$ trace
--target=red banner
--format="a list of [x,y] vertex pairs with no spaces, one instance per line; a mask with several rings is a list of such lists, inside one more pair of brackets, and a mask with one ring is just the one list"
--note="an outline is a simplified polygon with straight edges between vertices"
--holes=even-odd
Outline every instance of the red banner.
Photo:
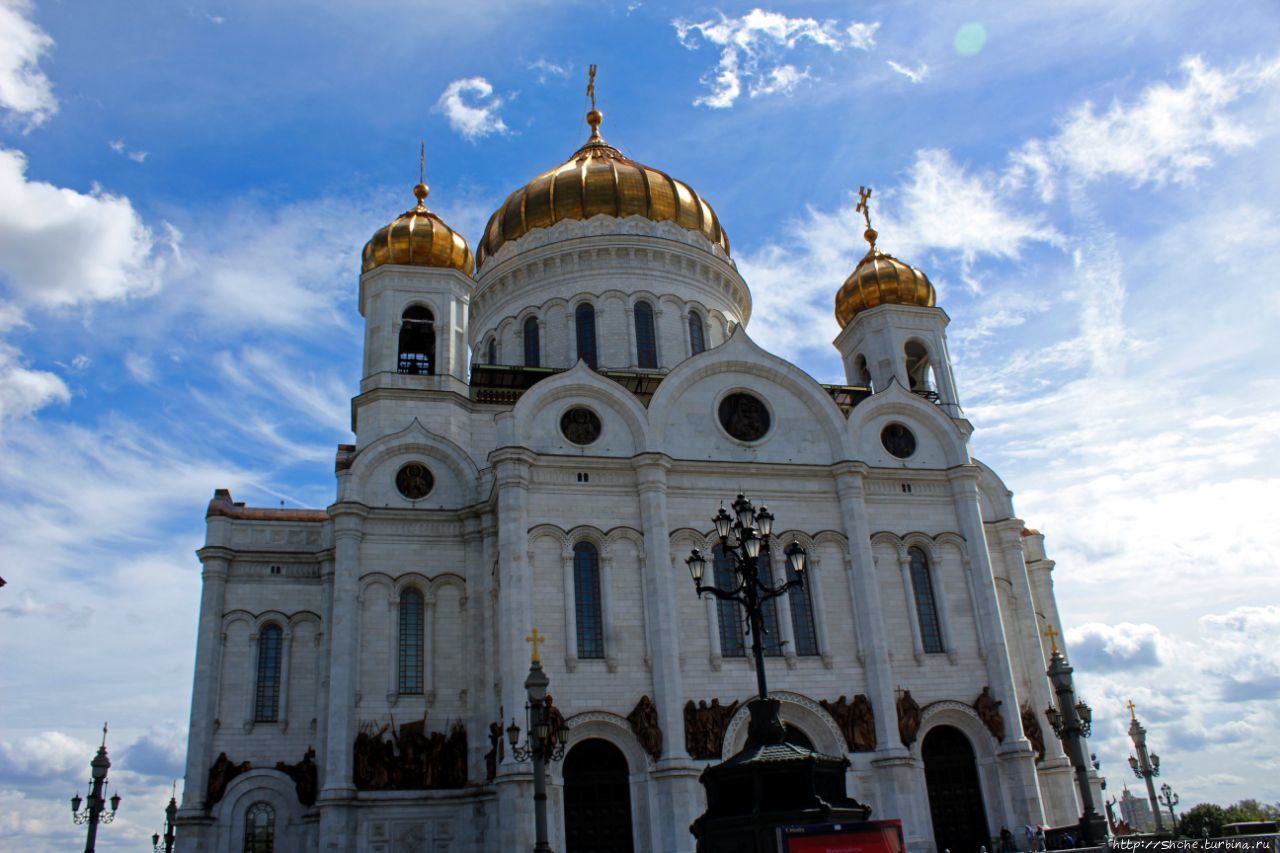
[[779,849],[781,853],[906,853],[900,820],[883,820],[849,824],[815,825],[784,827],[778,830]]

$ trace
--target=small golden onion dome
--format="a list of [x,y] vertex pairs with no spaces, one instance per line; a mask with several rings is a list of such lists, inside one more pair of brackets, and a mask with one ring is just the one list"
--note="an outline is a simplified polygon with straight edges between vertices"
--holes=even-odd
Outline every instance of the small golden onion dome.
[[729,253],[729,240],[712,207],[687,185],[660,171],[629,159],[602,138],[598,131],[604,115],[594,108],[587,115],[587,123],[592,127],[590,139],[563,164],[540,175],[510,195],[490,219],[478,248],[478,260],[481,265],[507,242],[516,240],[532,230],[551,226],[564,220],[586,220],[601,214],[615,217],[642,216],[655,221],[669,221],[703,236]]
[[471,275],[476,265],[467,241],[424,206],[429,192],[427,185],[420,182],[413,189],[417,205],[377,231],[364,246],[362,271],[366,272],[386,264],[453,268],[467,275]]
[[858,312],[884,304],[897,304],[933,307],[936,303],[936,291],[923,272],[879,250],[875,245],[877,231],[868,227],[864,235],[870,245],[869,250],[840,288],[835,301],[835,314],[841,329],[845,327]]

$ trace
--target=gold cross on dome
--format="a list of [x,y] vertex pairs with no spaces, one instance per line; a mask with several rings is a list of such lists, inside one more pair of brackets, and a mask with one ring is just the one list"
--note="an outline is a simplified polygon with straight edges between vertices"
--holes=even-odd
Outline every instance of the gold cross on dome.
[[592,63],[589,67],[589,82],[585,93],[591,98],[591,109],[596,111],[595,87],[594,82],[597,71],[597,65]]
[[530,635],[525,638],[526,642],[532,643],[532,653],[531,662],[540,663],[539,645],[548,639],[544,636],[540,635],[535,625]]
[[1135,705],[1131,699],[1127,702],[1127,707],[1131,713],[1131,718],[1136,720]]
[[425,139],[420,144],[420,183],[425,183]]
[[872,189],[860,185],[859,194],[860,200],[856,207],[856,211],[863,214],[867,229],[872,228],[869,216],[869,199],[872,194]]
[[1056,638],[1061,634],[1050,624],[1041,636],[1049,637],[1051,644],[1051,654],[1059,651],[1056,641]]

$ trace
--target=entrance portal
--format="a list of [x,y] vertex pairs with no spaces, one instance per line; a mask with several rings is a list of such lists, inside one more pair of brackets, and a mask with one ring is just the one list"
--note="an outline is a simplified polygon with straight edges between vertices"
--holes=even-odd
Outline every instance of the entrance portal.
[[979,845],[991,845],[973,748],[965,735],[956,728],[944,725],[931,729],[924,739],[922,749],[929,804],[937,853],[977,853]]
[[633,853],[630,798],[629,770],[625,755],[607,740],[592,738],[575,745],[564,759],[564,789],[566,853]]

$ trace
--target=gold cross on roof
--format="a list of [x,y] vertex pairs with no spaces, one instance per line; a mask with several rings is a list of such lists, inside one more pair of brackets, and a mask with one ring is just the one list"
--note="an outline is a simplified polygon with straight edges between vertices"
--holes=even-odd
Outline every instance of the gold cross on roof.
[[540,663],[539,645],[548,639],[544,636],[540,635],[535,625],[530,635],[525,638],[526,642],[532,643],[532,654],[531,661],[535,663]]
[[1130,710],[1132,719],[1136,720],[1135,703],[1130,699],[1127,704],[1127,708]]
[[592,63],[589,67],[589,82],[585,93],[591,98],[591,109],[596,111],[595,87],[594,82],[597,71],[597,65]]
[[1056,638],[1061,634],[1050,624],[1044,632],[1042,636],[1049,637],[1051,644],[1051,654],[1056,653],[1059,651],[1056,641]]
[[860,200],[856,207],[856,211],[863,214],[867,229],[872,228],[869,216],[869,199],[872,194],[872,189],[860,185],[859,194]]

